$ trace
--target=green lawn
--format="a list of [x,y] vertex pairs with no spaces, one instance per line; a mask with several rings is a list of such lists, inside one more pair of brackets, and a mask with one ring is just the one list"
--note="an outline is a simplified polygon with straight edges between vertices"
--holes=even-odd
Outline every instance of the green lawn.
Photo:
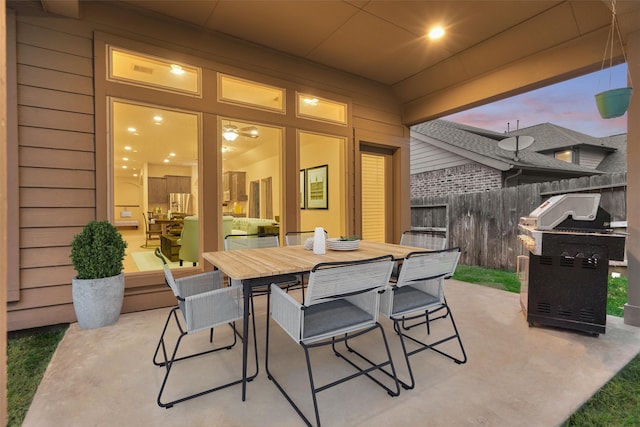
[[[68,325],[57,325],[49,327],[9,333],[7,350],[8,360],[8,426],[20,426],[25,416],[43,374],[59,342],[63,337]],[[566,421],[564,427],[640,426],[640,356],[638,356]],[[514,272],[459,265],[453,278],[457,280],[483,285],[518,293],[520,288],[520,284]],[[608,315],[622,316],[627,294],[627,280],[623,278],[609,280]]]

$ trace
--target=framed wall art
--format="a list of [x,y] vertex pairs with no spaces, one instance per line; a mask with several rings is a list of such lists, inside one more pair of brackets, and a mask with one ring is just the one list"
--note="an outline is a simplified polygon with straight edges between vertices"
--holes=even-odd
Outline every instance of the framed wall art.
[[328,209],[328,164],[320,166],[306,169],[306,209]]
[[300,185],[299,189],[300,193],[300,209],[305,209],[306,195],[306,172],[303,168],[301,171],[300,169]]

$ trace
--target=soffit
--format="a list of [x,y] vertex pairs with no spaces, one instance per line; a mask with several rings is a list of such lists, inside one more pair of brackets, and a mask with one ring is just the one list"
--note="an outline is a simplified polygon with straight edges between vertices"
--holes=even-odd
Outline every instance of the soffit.
[[[202,29],[220,33],[370,79],[391,86],[403,105],[438,99],[438,94],[515,66],[519,75],[531,74],[509,82],[510,87],[496,88],[494,93],[503,96],[509,91],[511,95],[526,86],[542,85],[557,76],[567,77],[592,70],[600,64],[611,19],[609,0],[489,1],[466,0],[456,1],[393,1],[379,0],[287,1],[151,0],[123,0],[118,3],[152,14],[160,14]],[[633,0],[617,0],[618,20],[623,39],[631,32],[640,29],[640,2]],[[447,35],[438,42],[427,41],[425,34],[430,26],[437,23],[445,25]],[[545,53],[557,51],[568,46],[580,52],[572,56],[564,55],[562,60],[569,63],[560,68],[552,54],[542,61]],[[60,3],[52,0],[43,0],[44,7]],[[462,100],[459,103],[480,102],[481,94],[476,99]]]

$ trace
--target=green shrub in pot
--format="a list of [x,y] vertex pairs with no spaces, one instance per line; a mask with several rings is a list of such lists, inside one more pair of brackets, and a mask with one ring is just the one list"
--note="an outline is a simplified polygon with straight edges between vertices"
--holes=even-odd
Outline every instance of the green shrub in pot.
[[116,228],[108,221],[91,221],[83,228],[82,232],[74,236],[71,246],[71,253],[70,257],[77,274],[72,280],[72,289],[74,308],[78,322],[81,328],[90,329],[109,325],[115,323],[119,316],[123,302],[124,286],[123,261],[127,244]]

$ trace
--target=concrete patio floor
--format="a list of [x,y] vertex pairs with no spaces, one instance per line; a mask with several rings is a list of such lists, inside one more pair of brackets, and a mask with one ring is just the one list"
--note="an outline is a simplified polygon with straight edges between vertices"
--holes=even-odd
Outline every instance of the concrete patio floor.
[[[458,365],[434,352],[423,352],[411,358],[417,387],[392,398],[366,378],[357,379],[320,393],[318,398],[321,420],[324,426],[419,426],[556,426],[561,424],[640,351],[640,329],[624,325],[622,319],[608,316],[606,334],[595,337],[566,330],[542,327],[529,327],[520,310],[519,295],[450,279],[445,290],[469,358],[466,364]],[[22,426],[300,426],[302,421],[266,376],[264,368],[265,297],[256,297],[256,308],[260,375],[248,385],[246,402],[241,402],[239,385],[163,409],[157,406],[156,397],[165,372],[150,362],[169,308],[122,315],[116,325],[92,330],[82,330],[73,323],[60,344],[46,372]],[[303,352],[277,325],[271,322],[270,370],[297,400],[305,414],[314,419]],[[176,364],[177,380],[169,385],[172,391],[183,389],[195,391],[198,383],[209,384],[240,375],[241,346],[234,349]],[[318,377],[327,378],[331,373],[348,371],[345,363],[324,350],[314,359]],[[400,376],[407,374],[398,339],[392,332],[391,323],[381,318]],[[208,345],[208,333],[204,332],[187,338],[192,346]],[[380,336],[368,334],[354,346],[365,348]],[[449,322],[440,320],[432,324],[433,333],[449,326]],[[230,336],[230,328],[223,328],[220,339]]]

